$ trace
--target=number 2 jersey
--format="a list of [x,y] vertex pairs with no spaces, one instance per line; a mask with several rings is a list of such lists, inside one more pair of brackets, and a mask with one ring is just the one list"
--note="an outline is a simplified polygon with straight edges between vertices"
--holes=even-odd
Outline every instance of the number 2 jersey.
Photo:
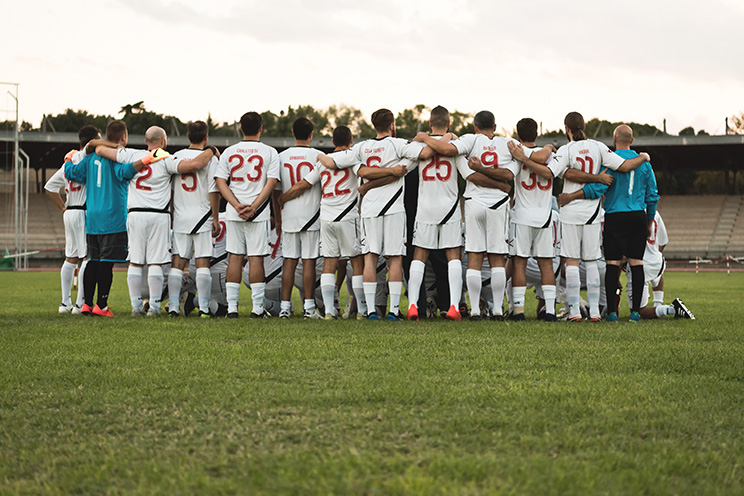
[[[129,182],[127,206],[128,211],[144,211],[170,213],[169,208],[171,196],[171,176],[177,173],[177,163],[169,159],[165,159],[143,167]],[[117,153],[117,162],[121,164],[132,163],[147,156],[150,152],[146,150],[126,148],[118,148]]]
[[[546,179],[539,176],[524,165],[518,163],[519,168],[514,180],[514,194],[515,204],[512,214],[512,220],[518,224],[538,228],[547,228],[550,224],[552,209],[552,189],[553,183],[552,179]],[[525,154],[529,156],[533,153],[539,151],[539,147],[532,148],[524,147]]]
[[[321,188],[316,184],[309,190],[304,192],[299,196],[283,205],[282,210],[282,230],[288,232],[315,231],[319,230],[319,222],[321,194]],[[313,148],[302,146],[292,146],[279,154],[281,191],[285,193],[298,182],[304,179],[314,171],[319,151]]]
[[[212,231],[212,214],[209,193],[217,192],[214,176],[219,160],[213,156],[207,166],[197,171],[173,176],[173,231],[180,233],[197,233]],[[173,155],[164,160],[173,160],[177,165],[182,160],[190,160],[195,158],[204,151],[200,149],[187,148],[178,151]]]
[[[225,149],[221,156],[215,177],[221,178],[229,181],[229,188],[241,204],[253,204],[267,182],[268,178],[280,179],[280,164],[277,150],[258,141],[250,141],[244,140]],[[250,221],[265,221],[270,220],[269,197],[265,203],[256,207],[258,214]],[[233,206],[228,203],[226,213],[227,221],[247,221],[241,218]]]
[[[357,185],[358,179],[351,167],[341,168],[330,170],[318,163],[314,170],[303,178],[312,185],[321,184],[320,221],[329,222],[355,219],[359,217],[357,205],[358,201]],[[337,164],[346,162],[345,156],[355,153],[349,149],[328,154]]]

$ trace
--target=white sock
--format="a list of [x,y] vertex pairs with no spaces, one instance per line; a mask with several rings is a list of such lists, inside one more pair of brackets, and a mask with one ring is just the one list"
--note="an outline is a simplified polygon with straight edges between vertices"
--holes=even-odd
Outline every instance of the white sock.
[[150,295],[150,310],[156,313],[160,313],[161,309],[160,310],[164,280],[163,270],[161,265],[149,266],[148,275],[148,284]]
[[335,305],[334,301],[335,295],[335,274],[331,273],[323,273],[320,277],[320,287],[326,314],[335,315]]
[[76,305],[81,308],[84,303],[84,275],[88,262],[86,258],[82,263],[79,269],[78,274],[78,288]]
[[547,314],[555,314],[556,285],[543,285],[542,287],[545,304],[545,309]]
[[368,313],[373,313],[377,311],[375,303],[376,294],[377,290],[377,282],[363,282],[363,289],[367,306]]
[[585,262],[587,285],[587,299],[589,306],[589,310],[590,316],[600,316],[599,304],[600,298],[600,284],[601,284],[598,266],[596,261]]
[[133,311],[144,311],[142,300],[142,276],[143,268],[130,265],[128,269],[127,280],[131,304]]
[[[308,312],[313,312],[316,308],[315,300],[313,299],[305,299],[303,302],[303,309]],[[334,308],[334,307],[332,303],[330,308]]]
[[460,299],[462,291],[462,262],[458,259],[448,261],[448,277],[450,296],[450,306],[454,305],[456,309],[459,308]]
[[514,286],[512,289],[512,293],[514,301],[514,314],[524,314],[525,296],[526,290],[526,286]]
[[262,282],[263,283],[251,283],[252,301],[253,306],[252,313],[261,314],[264,312],[264,306],[265,290],[266,284]]
[[364,293],[363,278],[362,274],[357,276],[352,276],[352,289],[357,302],[357,312],[363,315],[367,313],[367,308],[365,295]]
[[513,292],[513,278],[509,278],[507,282],[506,289],[506,293],[508,300],[508,309],[509,313],[513,313],[514,311]]
[[399,307],[402,291],[402,281],[389,281],[388,285],[390,297],[390,312],[394,314],[399,314]]
[[506,285],[505,267],[495,267],[491,269],[491,282],[494,307],[494,315],[503,315],[503,304]]
[[568,302],[569,312],[569,318],[579,316],[581,315],[579,306],[580,296],[580,275],[578,266],[567,265],[565,269],[566,277],[566,294]]
[[183,271],[172,266],[169,272],[168,282],[169,302],[169,313],[174,312],[178,313],[180,309],[180,296],[182,285]]
[[291,313],[291,301],[287,301],[283,300],[280,303],[280,311],[285,311]]
[[76,265],[65,260],[60,270],[62,297],[62,303],[68,306],[72,306],[71,295],[72,286]]
[[238,303],[239,299],[240,283],[228,282],[226,284],[226,297],[228,308],[228,313],[238,313]]
[[479,270],[471,269],[467,269],[466,274],[466,280],[472,315],[480,315],[481,312],[480,307],[481,279],[481,273]]
[[662,291],[653,291],[653,302],[656,307],[663,305],[664,293],[663,289]]
[[212,276],[210,269],[206,267],[196,268],[196,285],[198,296],[199,308],[202,313],[209,313],[209,304],[211,297]]
[[408,292],[409,305],[414,304],[418,309],[418,303],[420,295],[421,286],[425,275],[425,263],[419,260],[412,260],[409,271]]

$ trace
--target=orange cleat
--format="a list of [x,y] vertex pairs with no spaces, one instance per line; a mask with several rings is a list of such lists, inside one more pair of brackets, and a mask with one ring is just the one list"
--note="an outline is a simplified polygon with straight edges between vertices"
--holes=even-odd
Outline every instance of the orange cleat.
[[81,306],[81,314],[83,314],[85,316],[91,316],[93,311],[93,308],[90,306],[86,304],[83,304],[82,308]]
[[107,306],[103,309],[102,309],[96,304],[92,311],[93,315],[104,317],[114,317],[114,315],[111,311],[109,307]]
[[448,320],[459,321],[461,320],[461,315],[459,310],[455,305],[451,305],[449,309],[446,314],[446,317]]
[[418,309],[416,305],[415,304],[411,304],[408,310],[407,317],[407,319],[413,321],[417,321],[419,320]]

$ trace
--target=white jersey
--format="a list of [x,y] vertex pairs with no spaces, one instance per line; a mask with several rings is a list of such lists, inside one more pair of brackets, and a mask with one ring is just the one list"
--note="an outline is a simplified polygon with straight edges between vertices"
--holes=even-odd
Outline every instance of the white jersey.
[[[538,228],[547,228],[550,222],[552,206],[552,192],[553,180],[542,178],[522,164],[518,164],[520,167],[514,179],[515,192],[514,196],[515,202],[512,219],[517,224]],[[530,155],[541,149],[524,147],[525,155],[529,149]]]
[[[64,166],[58,169],[47,182],[44,187],[45,190],[55,193],[59,193],[60,191],[64,190],[66,196],[65,201],[65,206],[69,208],[84,208],[86,204],[86,184],[67,180],[64,175]],[[74,155],[72,163],[77,163],[79,162]]]
[[[316,182],[310,190],[305,191],[299,196],[283,205],[282,210],[282,231],[287,232],[316,231],[320,229],[319,221],[321,194],[321,187]],[[292,146],[279,154],[279,161],[281,165],[280,179],[282,193],[286,193],[290,188],[314,171],[319,151],[313,148],[301,146]]]
[[[258,141],[248,141],[244,140],[225,149],[221,156],[215,176],[229,181],[229,188],[241,204],[251,204],[258,196],[269,178],[280,179],[280,165],[277,150]],[[265,221],[270,219],[270,210],[268,206],[269,198],[263,206],[256,206],[262,211],[250,221]],[[233,206],[228,203],[227,208],[227,220],[234,221],[246,221],[239,216]]]
[[[466,134],[451,142],[457,149],[459,155],[464,155],[468,158],[473,157],[478,157],[484,167],[504,168],[510,171],[515,175],[518,171],[518,164],[514,159],[508,149],[507,143],[511,141],[519,146],[519,142],[513,139],[496,136],[490,138],[483,134]],[[466,198],[472,199],[490,208],[500,203],[508,201],[508,195],[500,189],[477,186],[468,180],[464,194]],[[476,172],[469,168],[465,178]],[[525,154],[529,157],[530,152],[526,149]]]
[[[213,156],[207,166],[195,172],[175,175],[173,179],[173,203],[174,207],[173,224],[173,232],[194,234],[211,231],[212,227],[211,212],[211,205],[209,197],[209,193],[216,190],[214,175],[219,160]],[[204,151],[202,150],[189,148],[180,150],[166,160],[173,160],[178,164],[182,160],[192,160]]]
[[220,212],[219,217],[220,231],[217,237],[213,239],[213,250],[212,259],[209,264],[213,266],[223,261],[226,263],[227,257],[228,257],[226,245],[226,228],[227,230],[226,216],[226,212]]
[[[354,167],[354,172],[358,174],[360,166],[387,168],[399,165],[409,166],[411,159],[419,158],[420,146],[412,146],[404,139],[389,137],[371,139],[360,143],[353,147],[351,153],[341,155],[334,159],[338,168]],[[405,211],[403,199],[404,193],[404,178],[400,177],[390,184],[369,190],[362,200],[361,211],[361,217],[370,218],[388,214],[401,213]]]
[[[358,179],[352,167],[330,170],[318,163],[314,170],[303,179],[313,185],[320,184],[322,193],[320,204],[320,220],[331,222],[358,218],[358,194],[357,189]],[[328,154],[335,161],[340,156],[351,154],[351,149]]]
[[[568,168],[574,168],[590,174],[598,174],[602,166],[606,167],[612,170],[617,170],[626,160],[613,152],[603,143],[589,139],[578,141],[574,141],[562,146],[548,165],[554,177],[562,177]],[[593,224],[599,221],[600,200],[579,199],[560,208],[563,223],[578,225],[585,224]],[[582,188],[585,184],[571,181],[566,179],[563,184],[563,193],[573,193]]]
[[[444,224],[454,219],[459,220],[461,219],[457,172],[464,178],[472,173],[467,164],[467,159],[462,155],[451,157],[436,154],[433,158],[425,160],[415,160],[412,166],[418,168],[419,180],[418,185],[418,203],[416,217],[416,222],[426,224]],[[420,146],[420,150],[424,148],[424,143],[414,143]]]
[[665,246],[668,242],[668,237],[666,228],[663,220],[657,210],[654,220],[652,222],[650,235],[647,239],[643,260],[645,264],[655,264],[660,265],[663,260],[663,255],[659,248]]
[[[171,175],[178,173],[176,161],[166,159],[143,167],[129,182],[127,206],[128,210],[137,209],[146,209],[150,211],[159,211],[170,213],[168,209],[171,196]],[[124,164],[132,163],[143,158],[149,154],[148,150],[121,148],[117,150],[117,162]]]

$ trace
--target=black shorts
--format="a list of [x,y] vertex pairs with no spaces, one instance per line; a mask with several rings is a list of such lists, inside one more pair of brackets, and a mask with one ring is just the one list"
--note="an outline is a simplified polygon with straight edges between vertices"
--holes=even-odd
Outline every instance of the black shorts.
[[605,260],[620,260],[624,257],[643,260],[648,232],[648,228],[645,211],[634,211],[605,214],[603,244]]
[[118,262],[126,262],[128,257],[128,239],[126,231],[117,233],[105,234],[96,235],[92,234],[87,234],[87,247],[88,251],[87,258],[93,261]]

